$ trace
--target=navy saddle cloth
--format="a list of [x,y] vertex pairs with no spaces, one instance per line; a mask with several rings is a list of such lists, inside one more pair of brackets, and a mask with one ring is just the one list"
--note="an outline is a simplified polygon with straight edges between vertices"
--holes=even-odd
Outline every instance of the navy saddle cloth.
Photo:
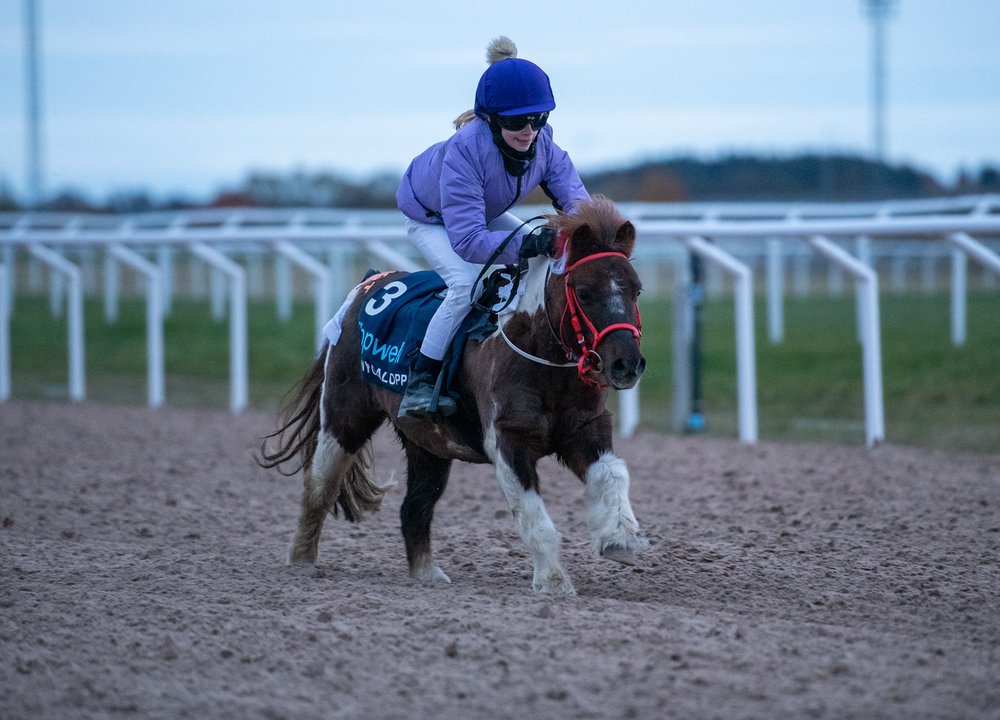
[[[368,295],[358,314],[358,323],[361,339],[361,363],[362,379],[366,382],[384,387],[401,394],[404,392],[411,365],[417,353],[430,319],[443,300],[446,284],[435,271],[421,271],[400,276]],[[452,342],[445,360],[445,374],[442,392],[446,390],[457,369],[468,338],[482,339],[496,328],[484,312],[473,310],[465,319]]]

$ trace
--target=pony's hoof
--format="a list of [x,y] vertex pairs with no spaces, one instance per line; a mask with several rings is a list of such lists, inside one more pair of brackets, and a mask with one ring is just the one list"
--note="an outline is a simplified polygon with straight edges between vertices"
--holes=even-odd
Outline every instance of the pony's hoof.
[[601,557],[629,566],[634,566],[636,562],[636,550],[622,546],[610,546],[601,551]]
[[445,573],[436,565],[418,567],[411,570],[411,577],[422,582],[431,583],[436,583],[441,582],[449,584],[452,582],[449,576]]
[[293,548],[288,554],[287,564],[293,566],[306,566],[315,565],[318,553],[314,551],[305,550],[298,548]]
[[576,596],[575,588],[569,577],[565,575],[559,575],[557,576],[551,576],[543,581],[536,579],[533,583],[533,588],[537,593],[560,596]]

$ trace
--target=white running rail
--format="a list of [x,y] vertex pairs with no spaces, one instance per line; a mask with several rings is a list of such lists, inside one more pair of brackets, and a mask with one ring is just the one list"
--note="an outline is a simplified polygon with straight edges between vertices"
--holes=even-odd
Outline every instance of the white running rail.
[[[402,270],[422,266],[408,242],[401,217],[396,211],[238,209],[118,216],[39,213],[0,214],[0,402],[10,396],[10,316],[16,310],[17,248],[43,261],[65,282],[69,314],[69,396],[76,401],[85,398],[81,270],[64,255],[85,248],[103,249],[107,256],[133,266],[155,286],[154,269],[158,270],[160,307],[147,295],[150,405],[162,403],[155,337],[171,304],[174,255],[185,253],[201,258],[229,280],[230,338],[230,408],[236,413],[247,405],[246,269],[233,257],[254,253],[283,258],[308,272],[314,280],[317,329],[334,301],[348,291],[344,259],[363,252]],[[745,248],[765,258],[769,340],[781,342],[785,258],[789,251],[809,248],[830,259],[858,282],[858,322],[865,387],[866,441],[870,446],[884,440],[878,307],[878,281],[869,254],[874,244],[918,241],[920,245],[952,249],[952,341],[959,346],[965,339],[966,263],[971,260],[1000,275],[1000,255],[990,248],[1000,237],[1000,196],[977,196],[917,201],[839,204],[720,203],[704,204],[619,204],[619,209],[633,221],[641,238],[636,250],[640,275],[663,262],[675,263],[691,251],[734,276],[740,440],[749,443],[758,441],[752,309],[753,270],[738,257]],[[638,394],[635,389],[619,395],[620,432],[627,436],[638,428]],[[62,290],[53,289],[53,309],[61,309]],[[288,282],[278,297],[280,307],[292,290]],[[216,299],[220,315],[225,297],[220,286]],[[525,207],[522,212],[528,217],[546,209]],[[858,256],[844,249],[854,242]],[[106,297],[108,316],[116,312]]]

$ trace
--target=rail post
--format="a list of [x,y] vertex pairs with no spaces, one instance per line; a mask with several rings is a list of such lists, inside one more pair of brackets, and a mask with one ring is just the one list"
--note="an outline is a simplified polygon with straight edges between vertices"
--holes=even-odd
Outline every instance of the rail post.
[[79,268],[71,263],[58,253],[38,243],[29,243],[26,248],[30,254],[49,266],[54,272],[53,279],[65,280],[68,285],[68,303],[67,323],[68,345],[68,394],[72,401],[83,401],[86,395],[85,378],[83,295],[81,276]]
[[808,244],[816,250],[841,266],[856,279],[858,308],[859,328],[862,350],[866,446],[872,447],[883,442],[885,438],[883,393],[878,288],[878,278],[873,269],[859,259],[853,257],[842,248],[824,236],[814,235],[806,239]]
[[248,357],[247,298],[245,272],[241,266],[217,249],[203,243],[195,242],[188,245],[191,252],[212,266],[219,276],[229,276],[230,294],[230,315],[229,319],[230,339],[230,408],[233,413],[237,413],[245,409],[248,403]]
[[952,343],[956,346],[963,346],[966,340],[967,318],[967,264],[970,257],[1000,275],[1000,256],[964,232],[957,232],[949,235],[948,240],[952,247],[952,282],[951,323]]
[[138,253],[121,244],[113,244],[108,247],[108,255],[127,264],[146,278],[147,365],[147,400],[149,407],[156,408],[163,406],[165,395],[164,326],[164,298],[161,285],[162,267],[149,261]]
[[738,409],[740,441],[746,444],[756,444],[758,437],[757,397],[753,309],[753,286],[752,271],[746,265],[700,236],[687,236],[684,241],[692,252],[714,263],[734,276],[734,289]]
[[784,272],[783,241],[779,238],[769,238],[767,242],[767,263],[766,267],[767,287],[768,333],[769,341],[773,344],[781,343],[784,338],[784,316],[783,312],[784,296]]
[[10,274],[6,264],[0,264],[0,402],[6,401],[10,396],[11,391],[10,378],[10,299]]
[[315,330],[315,343],[318,350],[324,342],[323,329],[331,314],[331,271],[329,267],[287,240],[280,240],[274,243],[274,248],[281,258],[292,263],[306,271],[312,276],[314,284]]

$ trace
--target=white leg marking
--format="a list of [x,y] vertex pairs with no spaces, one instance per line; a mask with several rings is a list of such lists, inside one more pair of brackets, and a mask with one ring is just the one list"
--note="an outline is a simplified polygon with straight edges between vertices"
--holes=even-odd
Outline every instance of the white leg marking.
[[344,471],[350,466],[352,458],[329,433],[321,429],[318,437],[316,450],[314,454],[311,467],[307,474],[313,501],[317,505],[334,501],[339,494],[340,485]]
[[629,474],[625,461],[611,453],[605,453],[587,469],[585,495],[590,505],[588,517],[593,537],[594,552],[620,561],[629,562],[632,555],[648,548],[648,541],[643,537],[629,501]]
[[562,595],[575,595],[575,588],[560,559],[560,536],[553,523],[540,496],[533,490],[525,491],[515,473],[498,455],[495,460],[497,476],[501,491],[514,515],[519,532],[528,549],[533,565],[533,588],[538,592]]
[[304,472],[304,487],[299,520],[289,551],[289,564],[315,564],[318,552],[318,545],[327,512],[339,494],[345,460],[349,462],[350,458],[333,438],[321,429],[311,467]]

